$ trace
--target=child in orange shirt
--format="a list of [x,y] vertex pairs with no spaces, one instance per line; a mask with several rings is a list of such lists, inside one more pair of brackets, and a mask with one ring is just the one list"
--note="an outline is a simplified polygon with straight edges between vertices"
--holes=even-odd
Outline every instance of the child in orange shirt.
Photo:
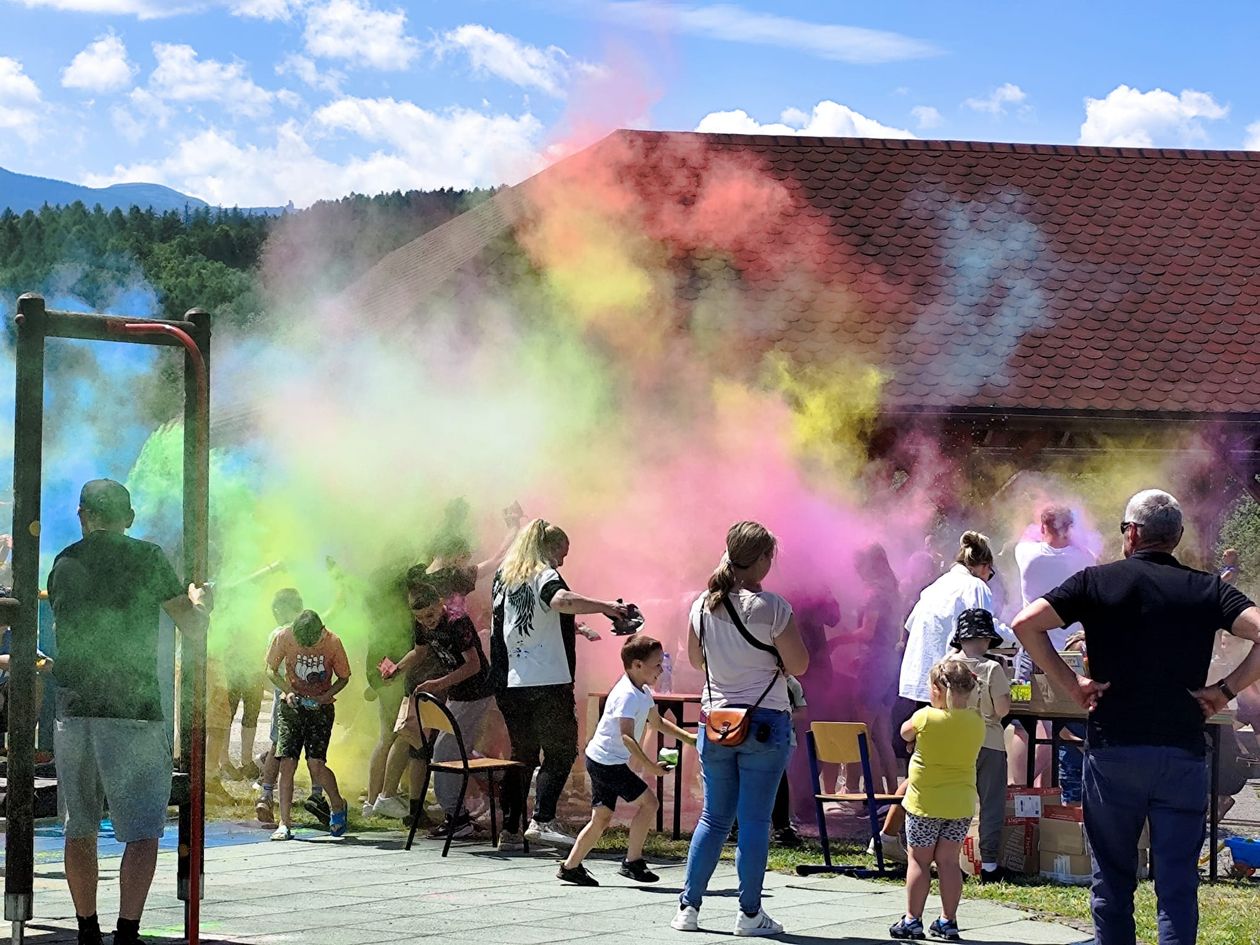
[[347,806],[339,791],[335,775],[325,762],[335,716],[335,696],[348,684],[351,674],[345,650],[338,637],[326,629],[318,614],[306,609],[274,638],[267,657],[268,675],[275,686],[281,690],[276,753],[280,761],[280,824],[272,836],[273,841],[292,839],[291,812],[294,774],[304,749],[312,778],[324,788],[330,802],[330,833],[336,837],[344,835],[347,825]]

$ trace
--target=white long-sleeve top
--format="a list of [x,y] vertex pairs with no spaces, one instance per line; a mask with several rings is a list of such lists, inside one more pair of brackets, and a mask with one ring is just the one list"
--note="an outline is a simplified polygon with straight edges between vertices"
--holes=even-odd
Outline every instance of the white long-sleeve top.
[[[974,575],[963,565],[955,563],[949,570],[923,590],[905,625],[909,636],[903,657],[899,681],[899,696],[917,702],[930,703],[929,672],[932,666],[947,655],[949,641],[955,631],[958,616],[965,610],[978,608],[993,611],[993,595],[987,583]],[[995,626],[1006,641],[1014,641],[1013,633],[995,619]]]

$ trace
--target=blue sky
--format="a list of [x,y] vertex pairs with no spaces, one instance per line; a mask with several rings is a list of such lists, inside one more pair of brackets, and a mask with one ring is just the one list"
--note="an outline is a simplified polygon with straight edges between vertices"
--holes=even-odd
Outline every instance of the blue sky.
[[995,140],[1212,148],[1260,148],[1260,98],[1251,67],[1260,6],[1244,2],[1210,4],[1059,2],[1024,3],[822,2],[615,0],[463,0],[0,0],[0,167],[96,185],[125,180],[157,181],[223,205],[271,205],[398,188],[483,185],[518,181],[554,157],[615,127]]

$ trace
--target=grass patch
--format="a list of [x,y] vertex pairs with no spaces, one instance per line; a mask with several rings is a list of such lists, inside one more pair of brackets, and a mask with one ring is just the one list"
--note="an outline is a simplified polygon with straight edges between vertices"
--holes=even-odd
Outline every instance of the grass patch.
[[[1201,918],[1198,945],[1260,945],[1260,883],[1225,880],[1214,886],[1204,884],[1200,890]],[[1020,908],[1037,917],[1061,921],[1084,930],[1090,930],[1089,892],[1087,888],[1059,885],[1034,877],[1018,878],[1011,882],[985,886],[969,881],[964,888],[964,900],[986,900]],[[1138,938],[1151,944],[1158,940],[1154,887],[1150,881],[1140,883],[1134,907]],[[798,863],[821,863],[821,848],[816,842],[806,842],[799,850],[771,845],[768,867],[775,872],[794,873]],[[689,840],[674,841],[664,834],[650,834],[644,853],[650,859],[685,859]],[[866,854],[864,845],[843,841],[832,843],[833,862],[874,866],[874,858]],[[599,851],[624,852],[627,834],[623,827],[608,831],[597,846]],[[721,858],[726,861],[734,861],[734,845],[725,846]],[[901,881],[875,880],[893,886],[903,885]],[[965,901],[961,917],[965,927]]]

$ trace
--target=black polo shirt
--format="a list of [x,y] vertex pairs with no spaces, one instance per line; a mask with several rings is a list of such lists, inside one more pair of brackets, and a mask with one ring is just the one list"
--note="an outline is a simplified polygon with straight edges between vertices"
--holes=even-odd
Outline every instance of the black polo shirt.
[[1044,597],[1065,625],[1080,622],[1085,630],[1090,676],[1111,686],[1102,696],[1086,727],[1090,747],[1129,745],[1175,746],[1202,754],[1205,749],[1203,714],[1190,692],[1206,685],[1216,631],[1229,628],[1252,601],[1216,575],[1186,567],[1164,552],[1140,551],[1121,561],[1082,570]]

